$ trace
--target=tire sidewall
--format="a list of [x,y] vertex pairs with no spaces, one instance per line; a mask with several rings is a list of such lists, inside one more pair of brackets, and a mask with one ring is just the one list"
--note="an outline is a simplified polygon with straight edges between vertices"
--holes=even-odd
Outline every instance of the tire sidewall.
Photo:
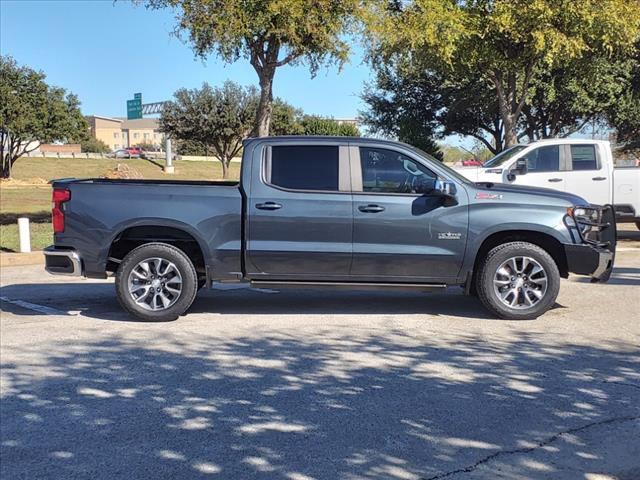
[[[171,321],[176,319],[190,307],[195,297],[197,290],[197,276],[196,271],[191,261],[183,251],[171,245],[160,243],[149,243],[136,248],[127,254],[117,269],[115,282],[118,301],[125,310],[137,318],[146,321],[154,322]],[[128,290],[128,279],[132,270],[140,261],[154,257],[163,258],[173,263],[179,271],[183,282],[181,295],[177,302],[166,310],[152,311],[144,309],[135,303]]]
[[[536,245],[523,242],[513,242],[496,247],[488,254],[479,274],[477,287],[481,301],[492,312],[502,318],[511,319],[534,319],[543,314],[553,306],[559,292],[560,276],[557,265],[551,256],[544,250]],[[505,306],[495,293],[493,282],[495,274],[498,268],[504,261],[517,256],[531,257],[541,264],[547,274],[547,289],[543,298],[534,307],[527,309],[516,309]]]

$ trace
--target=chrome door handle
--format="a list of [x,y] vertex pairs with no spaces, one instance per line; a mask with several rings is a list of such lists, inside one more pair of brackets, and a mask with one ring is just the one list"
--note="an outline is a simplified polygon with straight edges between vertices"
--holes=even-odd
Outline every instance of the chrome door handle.
[[592,180],[595,181],[601,181],[606,180],[606,177],[593,177]]
[[562,178],[551,178],[547,180],[549,181],[547,182],[553,182],[551,183],[560,182],[562,181]]
[[255,205],[256,208],[262,210],[276,210],[282,208],[282,205],[274,202],[266,202],[264,203],[260,203]]
[[369,213],[377,213],[381,212],[385,210],[385,208],[381,206],[372,204],[368,204],[370,205],[362,205],[357,208],[362,212]]

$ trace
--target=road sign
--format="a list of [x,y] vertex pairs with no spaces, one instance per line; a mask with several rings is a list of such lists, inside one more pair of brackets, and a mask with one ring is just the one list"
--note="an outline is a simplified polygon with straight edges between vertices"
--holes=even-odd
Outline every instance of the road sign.
[[132,100],[127,100],[127,120],[138,119],[142,119],[142,101],[141,94],[137,93]]

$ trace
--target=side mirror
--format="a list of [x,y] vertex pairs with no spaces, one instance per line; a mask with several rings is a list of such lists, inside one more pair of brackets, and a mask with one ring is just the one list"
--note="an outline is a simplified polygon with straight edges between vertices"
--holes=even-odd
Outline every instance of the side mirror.
[[527,173],[528,169],[528,164],[527,159],[528,158],[525,157],[517,159],[517,160],[512,171],[514,174],[519,175],[524,175]]
[[456,193],[456,188],[454,183],[449,181],[441,180],[436,180],[434,184],[434,191],[443,196],[451,198],[455,197]]
[[507,179],[514,182],[516,175],[523,175],[527,174],[528,170],[528,165],[527,158],[523,157],[516,160],[514,166],[510,170],[507,175]]

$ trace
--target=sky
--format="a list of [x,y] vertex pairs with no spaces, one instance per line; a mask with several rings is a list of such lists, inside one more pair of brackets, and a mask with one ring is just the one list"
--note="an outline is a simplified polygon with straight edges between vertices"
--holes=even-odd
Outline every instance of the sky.
[[[244,85],[257,85],[257,75],[246,59],[241,59],[228,66],[214,56],[204,61],[195,58],[189,46],[171,34],[175,23],[171,12],[148,10],[124,0],[0,0],[0,53],[14,57],[18,63],[45,72],[48,83],[63,87],[79,96],[85,115],[126,116],[126,100],[132,98],[134,93],[141,92],[143,103],[168,100],[177,89],[198,87],[205,81],[217,86],[228,79]],[[372,73],[363,61],[361,48],[354,44],[354,52],[349,63],[339,72],[336,67],[323,68],[313,80],[305,66],[279,68],[275,76],[274,94],[308,113],[337,118],[353,118],[365,107],[358,96]]]

